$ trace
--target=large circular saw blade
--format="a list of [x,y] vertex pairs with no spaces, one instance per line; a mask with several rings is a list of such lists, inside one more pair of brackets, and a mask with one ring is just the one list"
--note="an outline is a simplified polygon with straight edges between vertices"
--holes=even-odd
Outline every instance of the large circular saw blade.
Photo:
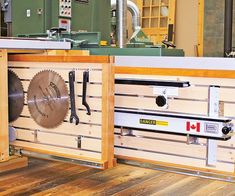
[[9,104],[8,110],[9,118],[9,122],[12,122],[16,120],[20,115],[23,109],[24,105],[24,92],[22,84],[20,80],[16,74],[13,71],[9,70],[8,71],[8,106]]
[[52,128],[56,127],[62,123],[67,114],[69,107],[69,97],[67,87],[64,81],[61,76],[57,73],[49,70],[45,70],[40,72],[34,76],[30,83],[28,90],[28,96],[27,100],[30,113],[35,122],[41,126],[45,128]]

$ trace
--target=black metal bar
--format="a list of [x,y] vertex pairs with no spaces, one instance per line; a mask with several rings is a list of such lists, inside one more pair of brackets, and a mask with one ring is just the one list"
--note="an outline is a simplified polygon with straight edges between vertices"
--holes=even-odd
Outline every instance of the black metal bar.
[[168,27],[168,41],[171,42],[173,41],[174,29],[174,25],[173,24],[169,24]]
[[91,111],[86,99],[87,93],[87,84],[89,81],[89,73],[88,71],[84,71],[83,74],[83,88],[82,101],[82,105],[84,105],[86,107],[87,111],[87,115],[91,115]]
[[74,84],[75,80],[75,71],[70,71],[69,74],[69,80],[70,96],[70,102],[71,108],[70,123],[74,123],[72,122],[75,121],[75,124],[78,125],[79,123],[79,118],[76,113],[75,92]]
[[173,87],[177,87],[182,88],[191,86],[189,81],[169,81],[159,80],[155,80],[133,79],[115,79],[115,84],[119,84],[134,85],[141,85],[156,86]]
[[232,40],[233,24],[233,0],[225,0],[225,7],[224,24],[224,57],[227,57],[228,55],[232,50]]

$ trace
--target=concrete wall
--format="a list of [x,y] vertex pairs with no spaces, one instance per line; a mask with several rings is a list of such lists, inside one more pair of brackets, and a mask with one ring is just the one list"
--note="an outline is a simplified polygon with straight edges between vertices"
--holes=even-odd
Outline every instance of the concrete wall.
[[[204,29],[204,56],[214,56],[223,57],[224,43],[224,8],[225,0],[205,0],[205,11],[204,22],[205,20]],[[234,11],[233,21],[233,37],[235,37],[235,12]],[[233,40],[233,46],[235,46],[235,38]],[[235,11],[235,1],[234,3],[234,9]]]
[[224,0],[205,0],[204,24],[204,56],[223,56],[224,40]]

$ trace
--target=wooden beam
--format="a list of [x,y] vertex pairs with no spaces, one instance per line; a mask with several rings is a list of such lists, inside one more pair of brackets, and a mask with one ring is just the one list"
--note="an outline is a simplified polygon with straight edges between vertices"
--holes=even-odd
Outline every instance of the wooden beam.
[[[116,161],[114,158],[114,66],[113,66],[109,64],[103,64],[103,70],[102,79],[103,87],[102,92],[103,90],[102,103],[102,153],[102,159],[103,161],[107,161],[108,165],[105,167],[110,168],[116,165]],[[110,61],[113,62],[112,58]]]
[[74,63],[72,62],[81,63],[110,63],[110,58],[107,56],[72,56],[54,55],[50,56],[40,55],[9,55],[9,61],[15,61],[34,62],[65,62]]
[[173,76],[179,76],[194,77],[198,77],[221,78],[227,78],[234,79],[235,77],[235,71],[233,70],[216,70],[196,69],[190,69],[170,68],[154,68],[134,67],[129,67],[115,66],[115,74],[122,74],[141,75],[154,75]]
[[30,50],[16,49],[9,49],[8,52],[8,54],[41,54],[45,52],[47,50]]
[[88,50],[49,50],[45,53],[48,55],[55,55],[59,56],[57,55],[64,56],[88,56],[90,55],[90,51]]
[[9,160],[9,143],[8,124],[8,76],[7,57],[7,50],[0,50],[0,162],[3,162]]
[[203,56],[203,50],[204,34],[204,0],[198,0],[198,56],[201,57]]

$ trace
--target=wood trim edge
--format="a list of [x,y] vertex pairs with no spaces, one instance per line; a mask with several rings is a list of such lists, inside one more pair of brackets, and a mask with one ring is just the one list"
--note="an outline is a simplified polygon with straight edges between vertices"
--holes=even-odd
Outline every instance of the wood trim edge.
[[219,78],[227,78],[234,79],[235,77],[235,71],[233,70],[216,70],[196,69],[191,69],[171,68],[155,68],[135,67],[129,67],[115,66],[115,74],[121,74],[140,75],[154,75],[173,76],[177,76],[196,77],[200,77]]
[[46,55],[26,55],[12,54],[8,56],[10,62],[11,61],[16,61],[35,62],[71,62],[88,63],[110,63],[110,59],[109,56],[71,56],[53,55],[52,56]]

